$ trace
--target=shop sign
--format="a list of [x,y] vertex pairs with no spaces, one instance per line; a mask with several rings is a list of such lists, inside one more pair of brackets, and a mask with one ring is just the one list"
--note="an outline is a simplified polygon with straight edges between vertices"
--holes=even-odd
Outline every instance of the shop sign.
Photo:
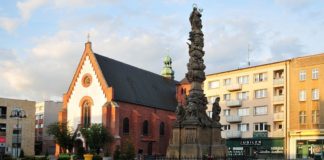
[[248,146],[258,146],[262,144],[262,141],[260,140],[241,140],[240,143],[241,145]]

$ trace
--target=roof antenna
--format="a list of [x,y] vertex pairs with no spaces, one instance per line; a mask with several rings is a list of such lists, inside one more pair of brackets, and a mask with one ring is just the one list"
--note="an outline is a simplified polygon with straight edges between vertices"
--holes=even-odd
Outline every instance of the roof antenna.
[[251,64],[250,61],[250,53],[251,51],[250,44],[248,44],[248,53],[247,51],[248,56],[247,60],[248,62],[248,66],[249,68]]

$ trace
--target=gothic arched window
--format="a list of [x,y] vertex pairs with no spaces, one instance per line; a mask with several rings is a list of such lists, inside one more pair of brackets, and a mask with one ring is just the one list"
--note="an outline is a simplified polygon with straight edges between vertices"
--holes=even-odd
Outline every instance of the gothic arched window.
[[146,136],[147,136],[149,131],[148,132],[149,128],[149,125],[147,120],[146,119],[143,123],[142,134]]
[[165,131],[165,126],[164,122],[161,122],[160,125],[160,135],[164,135]]
[[83,127],[89,127],[91,123],[91,105],[89,101],[87,100],[86,99],[82,105],[82,123]]
[[129,119],[128,118],[124,118],[123,121],[123,132],[124,134],[128,134],[129,132]]

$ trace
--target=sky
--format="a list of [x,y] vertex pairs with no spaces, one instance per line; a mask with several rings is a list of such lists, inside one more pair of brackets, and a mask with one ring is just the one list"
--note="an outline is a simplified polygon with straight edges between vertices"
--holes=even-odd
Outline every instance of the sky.
[[186,65],[189,60],[187,43],[190,29],[189,16],[194,3],[203,10],[202,15],[203,30],[205,41],[205,61],[207,74],[245,67],[247,66],[248,56],[251,65],[255,65],[282,60],[305,55],[324,53],[324,44],[322,39],[324,35],[324,1],[318,0],[190,0],[36,0],[0,0],[0,97],[25,99],[39,101],[50,100],[61,101],[63,95],[68,89],[84,49],[88,33],[92,44],[92,48],[94,52],[143,69],[159,74],[163,66],[163,56],[170,55],[173,61],[172,66],[175,73],[175,79],[180,80],[184,77],[187,70]]

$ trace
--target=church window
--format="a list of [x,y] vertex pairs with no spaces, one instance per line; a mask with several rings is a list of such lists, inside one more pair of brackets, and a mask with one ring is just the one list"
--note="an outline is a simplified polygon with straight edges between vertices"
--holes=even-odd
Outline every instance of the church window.
[[148,135],[149,125],[147,120],[146,120],[143,122],[142,135],[147,136]]
[[83,103],[82,108],[82,121],[83,127],[89,127],[91,122],[91,109],[90,102],[87,100]]
[[124,118],[123,121],[123,133],[125,134],[129,134],[129,119],[128,118]]
[[161,122],[160,125],[160,135],[164,135],[165,133],[165,126],[164,122]]

